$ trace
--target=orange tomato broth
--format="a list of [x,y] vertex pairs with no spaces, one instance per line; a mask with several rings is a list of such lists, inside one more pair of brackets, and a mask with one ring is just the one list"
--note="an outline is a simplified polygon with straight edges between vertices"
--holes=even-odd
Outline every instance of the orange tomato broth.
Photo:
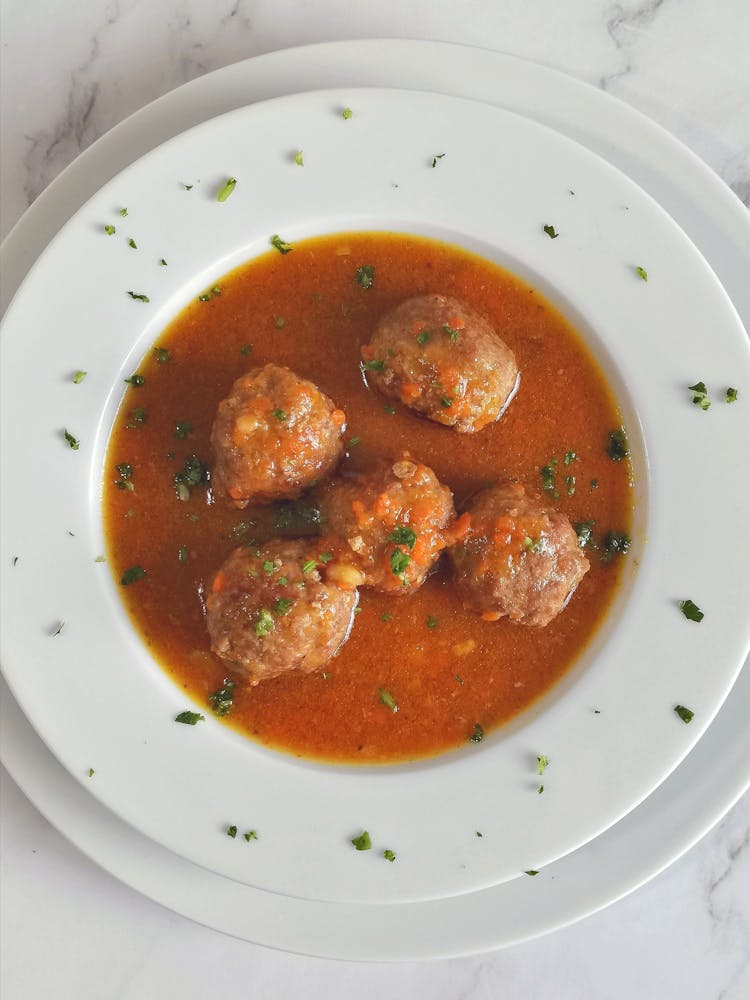
[[[188,501],[178,500],[172,478],[192,453],[209,462],[209,435],[217,405],[241,373],[269,362],[285,365],[320,386],[347,415],[345,440],[360,439],[348,448],[342,466],[365,470],[379,458],[409,450],[453,490],[457,505],[490,481],[512,477],[543,498],[540,468],[556,458],[557,505],[573,522],[595,520],[597,538],[608,530],[629,531],[633,507],[630,464],[607,457],[608,432],[622,423],[617,406],[596,362],[572,327],[537,291],[498,266],[458,247],[415,236],[374,232],[339,234],[304,240],[283,256],[274,249],[219,279],[219,295],[187,305],[155,343],[171,353],[166,363],[149,351],[138,370],[146,383],[128,389],[114,424],[106,458],[103,503],[109,562],[131,620],[154,658],[205,714],[211,710],[209,697],[232,673],[210,650],[201,594],[229,552],[239,544],[263,541],[274,533],[271,508],[233,509],[225,502],[208,503],[205,487],[194,489]],[[262,744],[303,757],[333,762],[388,763],[431,756],[466,743],[478,723],[486,733],[527,708],[565,674],[597,629],[618,586],[623,555],[606,564],[591,551],[591,567],[565,610],[545,629],[500,621],[488,622],[459,606],[445,559],[417,593],[407,597],[361,589],[359,610],[348,642],[322,672],[304,676],[294,672],[252,687],[237,676],[228,724]],[[360,347],[381,315],[408,296],[437,291],[460,298],[485,314],[516,355],[522,376],[519,391],[501,420],[474,435],[460,434],[421,418],[366,386],[360,371]],[[366,290],[354,280],[358,266],[375,265],[375,284]],[[133,490],[117,488],[117,463],[131,464]],[[129,586],[119,585],[124,570],[138,564],[147,574]],[[174,434],[177,421],[189,421],[193,429],[184,440]],[[378,696],[381,688],[390,693],[398,708],[395,712]],[[135,407],[147,409],[146,423],[132,422]],[[575,476],[575,492],[568,496],[568,476]],[[563,456],[571,450],[578,457],[567,466]]]

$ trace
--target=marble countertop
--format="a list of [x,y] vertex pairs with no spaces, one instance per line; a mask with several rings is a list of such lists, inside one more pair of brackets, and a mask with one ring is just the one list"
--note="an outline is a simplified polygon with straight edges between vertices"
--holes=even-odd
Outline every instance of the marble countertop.
[[[719,5],[693,0],[563,0],[554,5],[517,0],[390,0],[360,6],[341,0],[159,0],[87,0],[78,4],[0,0],[2,129],[1,140],[0,235],[4,235],[47,184],[90,143],[135,110],[169,90],[208,71],[263,52],[316,41],[372,37],[431,38],[479,45],[535,60],[600,87],[630,103],[688,143],[750,207],[750,7],[745,0],[725,0]],[[1,787],[0,992],[5,1000],[179,997],[183,1000],[220,996],[362,998],[553,998],[557,1000],[660,998],[741,1000],[750,995],[750,801],[748,794],[698,846],[645,887],[601,913],[554,935],[487,956],[432,964],[358,965],[302,958],[268,951],[203,928],[150,902],[93,865],[47,823],[3,771]]]

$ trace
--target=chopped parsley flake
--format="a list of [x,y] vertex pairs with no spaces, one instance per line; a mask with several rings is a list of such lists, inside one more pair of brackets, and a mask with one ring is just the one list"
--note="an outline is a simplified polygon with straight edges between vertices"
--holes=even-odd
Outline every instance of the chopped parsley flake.
[[178,548],[178,561],[182,562],[186,562],[189,556],[189,552],[187,547],[183,545]]
[[563,461],[566,466],[572,464],[578,457],[575,451],[570,450],[566,452],[564,456]]
[[395,714],[398,710],[398,706],[392,694],[386,688],[378,688],[378,696],[381,703],[391,710],[391,712]]
[[309,534],[320,525],[320,512],[317,507],[300,501],[283,503],[275,507],[273,515],[273,526],[276,531],[293,533],[294,535]]
[[374,371],[379,372],[383,370],[385,362],[382,360],[372,360],[364,363],[363,367],[367,371]]
[[566,493],[570,496],[575,494],[576,484],[576,477],[572,475],[567,475],[565,480],[566,484]]
[[396,411],[395,407],[387,403],[384,407],[385,412],[390,415],[392,415],[396,413]]
[[160,266],[167,266],[167,262],[164,258],[160,258],[159,263]]
[[325,564],[333,560],[333,553],[329,552],[323,552],[319,554],[318,559],[320,563]]
[[171,359],[171,354],[169,350],[165,348],[156,346],[158,347],[153,348],[153,354],[158,364],[163,364],[169,362]]
[[142,293],[136,293],[132,291],[128,291],[127,293],[133,300],[137,300],[145,303],[149,303],[150,301],[149,297]]
[[293,599],[283,598],[278,598],[273,605],[273,613],[278,616],[284,616],[289,613],[294,603]]
[[220,189],[217,194],[217,201],[224,203],[231,195],[234,192],[237,182],[235,178],[228,178],[224,185]]
[[372,846],[371,839],[369,832],[365,830],[360,834],[352,839],[351,842],[353,844],[357,851],[363,851],[370,850]]
[[606,450],[608,457],[614,461],[620,461],[625,458],[630,454],[627,438],[624,428],[618,428],[609,432]]
[[126,586],[130,585],[144,577],[147,571],[137,564],[125,570],[120,581],[121,585]]
[[106,562],[106,558],[104,555],[100,555],[95,558],[95,563],[104,563]]
[[143,386],[146,380],[143,376],[137,373],[133,373],[129,378],[124,379],[125,383],[137,388]]
[[484,737],[484,732],[483,728],[480,723],[475,723],[473,731],[469,736],[469,741],[476,743],[478,743],[482,741]]
[[403,576],[411,560],[411,556],[402,550],[398,549],[393,552],[390,557],[390,562],[392,573],[397,576]]
[[270,239],[270,244],[279,251],[282,255],[284,255],[292,251],[293,247],[287,242],[282,239],[278,234],[274,234]]
[[390,862],[394,862],[396,859],[396,855],[394,851],[390,849],[385,849],[383,852],[384,859]]
[[142,407],[135,407],[130,414],[131,419],[126,426],[128,429],[132,429],[147,422],[148,418],[148,413],[146,409]]
[[255,624],[255,634],[259,637],[263,637],[267,635],[275,629],[275,624],[271,612],[266,609],[261,609],[259,613],[258,618]]
[[647,272],[644,268],[640,266],[635,266],[635,273],[644,281],[648,281],[648,276]]
[[128,208],[124,207],[120,209],[120,216],[125,218],[128,214]]
[[537,755],[537,774],[542,775],[550,763],[549,758],[545,755]]
[[104,232],[108,235],[115,235],[116,229],[114,225],[109,224],[104,226]]
[[245,356],[251,355],[253,349],[251,344],[245,344],[240,347],[240,353]]
[[294,158],[295,163],[299,166],[303,166],[303,152],[300,150],[298,150],[295,155]]
[[255,830],[251,830],[244,833],[243,836],[247,843],[253,840],[258,840],[258,835]]
[[553,225],[543,225],[543,231],[548,235],[550,239],[554,239],[558,237],[559,233],[555,229]]
[[692,600],[688,599],[680,601],[679,606],[685,618],[698,623],[702,621],[704,617],[704,613],[700,609]]
[[183,188],[188,191],[192,189],[194,185],[192,184],[183,183]]
[[277,408],[272,411],[272,415],[276,418],[281,421],[287,421],[287,415],[285,411],[281,409]]
[[443,396],[440,399],[441,406],[446,409],[451,407],[453,403],[453,399],[451,397]]
[[238,830],[236,825],[230,825],[226,831],[227,836],[233,839],[236,837]]
[[606,563],[614,554],[625,554],[629,551],[631,544],[631,538],[626,532],[617,532],[610,530],[605,536],[602,545],[602,558]]
[[272,560],[265,560],[262,565],[263,570],[267,575],[271,575],[275,569],[275,562]]
[[356,269],[355,276],[356,282],[364,289],[369,289],[373,287],[375,275],[375,265],[362,265]]
[[212,706],[214,713],[218,716],[223,717],[229,714],[233,705],[233,692],[236,684],[233,680],[225,678],[224,680],[223,687],[211,694],[208,699]]
[[689,724],[694,717],[694,712],[682,705],[676,705],[673,710],[685,724]]
[[205,716],[196,712],[187,710],[180,713],[176,716],[174,721],[184,724],[194,726],[200,721],[205,721]]
[[87,773],[89,778],[93,777],[95,773],[94,769],[90,767]]
[[738,396],[738,390],[735,388],[729,387],[726,389],[725,400],[727,403],[731,403],[737,400]]
[[451,342],[455,342],[459,339],[460,333],[460,329],[451,327],[448,323],[442,325],[443,332],[447,334]]
[[189,434],[193,429],[193,425],[188,421],[179,421],[175,423],[175,429],[174,433],[176,438],[182,440],[186,439]]
[[65,440],[69,446],[73,450],[79,450],[80,445],[80,441],[73,436],[67,429],[64,429],[64,436]]
[[531,876],[535,876],[539,874],[539,870],[525,870],[523,873],[526,875]]
[[427,331],[423,331],[416,335],[416,339],[419,345],[423,345],[429,341],[431,334]]
[[573,526],[577,536],[579,545],[582,549],[592,542],[592,534],[595,523],[593,519],[585,522],[575,522]]
[[342,111],[342,117],[344,120],[348,120],[352,118],[353,114],[352,110],[348,107],[345,107]]
[[413,529],[404,525],[399,525],[389,534],[388,539],[398,545],[406,545],[408,548],[413,549],[417,536]]
[[135,239],[129,238],[128,241],[128,245],[133,249],[137,249],[137,245],[134,240]]
[[544,791],[544,784],[540,784],[537,789],[537,793],[541,795]]
[[693,394],[692,402],[703,410],[706,410],[711,406],[706,385],[702,380],[693,385],[688,387]]
[[361,439],[358,435],[350,439],[348,443],[348,447],[355,447],[361,443]]
[[426,618],[426,627],[431,630],[436,628],[439,619],[431,615]]
[[284,316],[278,316],[274,318],[274,325],[276,329],[283,329],[286,322]]
[[438,161],[445,157],[445,153],[440,153],[442,154],[437,154],[432,157],[431,167],[434,169],[437,165]]
[[593,490],[598,488],[599,484],[599,483],[597,478],[592,478],[590,481],[590,488]]
[[216,285],[198,296],[198,301],[203,302],[207,302],[217,297],[220,297],[222,293],[222,288],[220,285]]
[[304,562],[301,568],[303,573],[307,573],[311,572],[316,568],[318,563],[316,559],[311,559]]
[[380,620],[383,622],[390,622],[393,618],[393,614],[385,612],[380,615]]
[[552,463],[540,468],[542,482],[542,490],[547,493],[554,499],[559,499],[559,494],[556,488],[554,467]]
[[182,470],[174,474],[173,481],[178,499],[185,501],[189,499],[191,494],[191,488],[207,483],[211,479],[207,468],[195,454],[187,456]]

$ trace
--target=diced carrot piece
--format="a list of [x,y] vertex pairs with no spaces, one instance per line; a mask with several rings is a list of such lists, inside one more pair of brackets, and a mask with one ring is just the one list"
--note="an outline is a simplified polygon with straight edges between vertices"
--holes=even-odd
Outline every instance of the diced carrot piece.
[[404,382],[401,387],[401,400],[406,403],[417,400],[421,394],[420,386],[414,382]]
[[467,535],[471,528],[471,516],[467,511],[461,515],[452,526],[450,530],[450,534],[454,542],[460,541]]
[[222,591],[226,585],[226,575],[222,572],[218,572],[214,578],[212,585],[212,591],[215,593]]
[[460,317],[453,317],[448,321],[448,325],[453,329],[462,330],[465,326],[465,321]]
[[340,409],[334,409],[331,413],[331,419],[333,423],[340,427],[344,425],[346,421],[346,416],[344,411]]
[[361,355],[365,361],[373,360],[375,355],[375,349],[371,344],[366,344],[361,347]]
[[227,491],[232,499],[243,499],[243,491],[241,486],[237,485],[231,485],[227,487]]
[[501,613],[496,611],[484,611],[481,616],[482,620],[489,622],[493,622],[499,620],[501,617]]
[[352,501],[352,510],[359,526],[364,526],[369,522],[370,518],[365,505],[361,500],[356,499]]

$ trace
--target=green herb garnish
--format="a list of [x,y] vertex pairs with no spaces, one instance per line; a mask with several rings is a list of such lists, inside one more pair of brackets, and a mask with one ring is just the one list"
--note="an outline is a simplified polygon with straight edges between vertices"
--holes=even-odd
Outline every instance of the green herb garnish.
[[240,347],[240,353],[245,356],[251,355],[253,349],[251,344],[245,344]]
[[206,483],[211,479],[207,468],[196,455],[191,454],[186,459],[182,470],[174,474],[173,481],[178,499],[185,501],[189,499],[191,494],[191,488]]
[[385,362],[382,360],[372,360],[370,361],[364,362],[363,366],[366,371],[374,371],[379,372],[383,370]]
[[386,688],[378,688],[378,696],[381,703],[391,710],[391,712],[395,714],[398,710],[398,706],[392,694]]
[[426,331],[423,331],[416,335],[416,339],[418,343],[421,346],[428,342],[430,338],[430,333]]
[[629,551],[631,544],[631,538],[626,532],[617,532],[610,530],[605,536],[602,545],[602,559],[606,562],[610,558],[616,554],[625,554]]
[[228,178],[224,185],[220,189],[217,194],[217,202],[225,202],[231,195],[234,192],[237,182],[235,178]]
[[183,440],[187,438],[189,434],[193,429],[193,425],[188,421],[179,421],[175,423],[175,437],[178,439]]
[[115,235],[116,229],[114,225],[109,224],[104,226],[104,232],[108,235]]
[[159,261],[159,265],[162,266],[167,266],[167,263],[165,259],[163,258],[162,257]]
[[390,415],[394,415],[396,412],[396,408],[390,404],[386,404],[384,407],[385,412]]
[[729,387],[726,389],[725,400],[727,403],[731,403],[737,400],[738,396],[738,390],[735,388]]
[[133,373],[129,378],[124,379],[125,383],[130,385],[133,387],[140,387],[144,385],[146,380],[143,376],[137,373]]
[[357,268],[355,274],[355,280],[363,289],[369,289],[374,285],[375,271],[375,265],[364,265]]
[[393,616],[391,613],[385,612],[380,615],[380,620],[383,622],[389,622],[392,620]]
[[189,557],[189,552],[187,547],[183,545],[178,548],[178,552],[177,556],[179,562],[186,562]]
[[141,579],[146,575],[147,571],[137,564],[125,570],[120,581],[121,585],[128,586]]
[[694,712],[682,705],[676,705],[673,710],[685,724],[689,724],[694,717]]
[[142,293],[136,293],[132,291],[128,291],[127,293],[133,300],[137,300],[145,303],[149,303],[150,301],[149,297]]
[[120,213],[119,213],[121,217],[126,217],[128,214],[128,208],[124,207],[120,209]]
[[233,839],[237,837],[236,836],[238,831],[236,825],[230,825],[226,831],[227,836]]
[[274,325],[276,329],[283,329],[285,326],[285,318],[281,316],[277,316],[274,320]]
[[548,235],[550,239],[554,239],[558,237],[559,233],[555,229],[553,225],[543,225],[543,231]]
[[284,616],[288,614],[294,603],[293,599],[283,598],[278,598],[273,605],[273,613],[278,616]]
[[411,560],[411,556],[407,553],[400,549],[393,551],[390,557],[390,562],[392,573],[397,576],[403,576]]
[[296,501],[280,504],[274,509],[273,518],[273,530],[296,535],[308,535],[314,533],[320,524],[320,512],[317,507],[301,501]]
[[212,706],[214,713],[218,716],[223,717],[229,714],[233,706],[233,692],[235,687],[235,683],[232,679],[224,678],[223,687],[211,694],[208,699]]
[[451,397],[443,396],[440,399],[441,406],[446,409],[451,407],[453,403],[453,399]]
[[278,234],[274,234],[270,239],[270,244],[279,251],[282,255],[284,255],[292,251],[293,247],[281,238]]
[[566,452],[564,456],[563,461],[566,466],[572,464],[572,462],[576,460],[578,456],[574,451],[571,450]]
[[353,113],[349,107],[345,107],[342,111],[342,116],[344,120],[348,120],[352,117]]
[[171,354],[168,349],[161,347],[154,347],[153,352],[154,356],[158,364],[163,364],[169,362],[171,359]]
[[549,758],[545,755],[537,755],[537,774],[542,775],[550,763]]
[[702,621],[704,617],[704,613],[700,609],[692,600],[688,599],[680,601],[679,606],[685,618],[698,623]]
[[647,272],[644,268],[640,266],[636,266],[635,269],[636,274],[644,281],[648,281],[648,276]]
[[79,370],[73,373],[72,380],[74,384],[80,384],[85,378],[88,372]]
[[592,543],[592,534],[595,523],[593,519],[585,522],[575,522],[573,526],[578,539],[579,546],[583,548]]
[[478,743],[482,741],[484,737],[484,732],[483,728],[480,723],[475,723],[474,729],[468,738],[470,742]]
[[443,332],[447,334],[451,342],[455,342],[459,339],[460,333],[460,329],[451,327],[449,324],[445,323],[442,327]]
[[417,536],[413,529],[404,525],[399,525],[388,535],[388,539],[398,545],[406,545],[408,548],[413,549]]
[[271,612],[266,609],[261,609],[254,627],[256,636],[263,637],[267,635],[275,629],[275,624]]
[[311,559],[304,562],[301,568],[303,573],[310,573],[316,568],[318,564],[316,559]]
[[567,475],[565,480],[566,484],[566,489],[567,495],[571,496],[575,494],[576,486],[576,477],[572,475]]
[[135,407],[130,413],[131,420],[126,425],[128,429],[132,429],[147,422],[148,418],[148,413],[146,409],[142,407]]
[[445,157],[445,153],[440,153],[442,154],[437,154],[432,157],[431,167],[434,169],[437,165],[438,161]]
[[204,721],[205,717],[202,714],[192,711],[187,710],[180,713],[176,716],[174,721],[184,724],[194,726],[200,721]]
[[130,238],[128,240],[128,245],[133,249],[138,249],[134,239]]
[[394,862],[396,859],[396,855],[394,851],[390,849],[385,849],[383,852],[384,859],[390,862]]
[[247,843],[253,840],[258,840],[258,835],[255,830],[251,830],[244,833],[243,836]]
[[303,166],[303,152],[300,150],[298,150],[295,155],[294,158],[295,163],[299,166]]
[[363,851],[370,850],[372,845],[370,836],[368,831],[365,830],[359,835],[351,839],[351,843],[353,844],[357,851]]
[[703,410],[706,410],[711,406],[706,385],[702,380],[693,385],[688,387],[693,394],[692,402]]
[[606,448],[606,452],[610,459],[614,461],[620,461],[630,455],[626,434],[624,428],[618,428],[609,432],[608,437],[608,443]]
[[556,488],[554,467],[552,463],[540,468],[542,482],[542,490],[547,493],[554,499],[559,499],[559,494]]
[[66,429],[63,430],[64,438],[67,443],[72,450],[79,450],[80,444],[80,440],[76,438]]
[[435,629],[438,623],[438,619],[434,616],[430,615],[426,619],[426,627],[431,630]]

